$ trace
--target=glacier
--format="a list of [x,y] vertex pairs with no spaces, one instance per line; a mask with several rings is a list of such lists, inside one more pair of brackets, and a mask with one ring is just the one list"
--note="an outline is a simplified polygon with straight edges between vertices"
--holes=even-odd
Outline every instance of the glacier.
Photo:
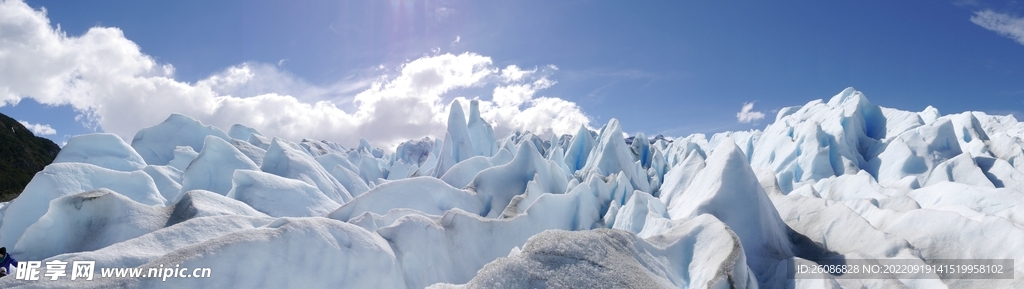
[[[0,279],[3,288],[166,288],[213,287],[236,288],[541,288],[1024,288],[1024,266],[1013,267],[1013,279],[943,279],[935,273],[856,279],[821,273],[813,278],[793,278],[794,264],[838,264],[851,259],[896,260],[922,265],[938,259],[1011,259],[1016,265],[1024,262],[1024,125],[1013,117],[971,112],[943,115],[931,105],[918,112],[877,106],[859,91],[849,87],[831,98],[780,109],[773,122],[758,130],[650,138],[641,132],[624,139],[623,126],[616,118],[594,131],[582,125],[574,135],[544,136],[524,131],[500,137],[481,115],[479,102],[470,100],[468,114],[453,100],[443,136],[406,141],[389,151],[362,140],[353,149],[330,141],[280,139],[238,123],[226,131],[177,113],[137,134],[130,144],[113,134],[97,133],[72,137],[53,163],[37,174],[18,198],[0,205],[0,244],[21,261],[95,261],[95,280],[19,280],[12,275]],[[102,268],[166,269],[171,268],[210,268],[210,276],[202,278],[132,278],[100,276]]]

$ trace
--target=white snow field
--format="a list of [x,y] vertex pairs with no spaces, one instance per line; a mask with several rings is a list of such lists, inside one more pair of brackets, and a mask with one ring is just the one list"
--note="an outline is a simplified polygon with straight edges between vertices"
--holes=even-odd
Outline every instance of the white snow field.
[[[876,106],[850,87],[834,97],[780,110],[773,123],[761,130],[649,139],[642,134],[624,140],[620,123],[614,118],[596,132],[581,127],[576,135],[543,137],[524,131],[496,137],[474,101],[467,115],[455,101],[444,138],[406,141],[389,154],[363,140],[352,150],[327,141],[303,140],[298,143],[266,135],[241,124],[226,132],[182,115],[171,115],[165,122],[139,131],[130,145],[111,133],[73,136],[53,163],[37,174],[18,199],[0,205],[0,243],[20,261],[95,261],[94,280],[45,277],[46,265],[40,268],[40,280],[18,280],[16,274],[0,279],[2,288],[547,288],[1024,288],[1024,125],[1011,116],[993,116],[978,112],[942,115],[933,106],[915,113]],[[935,273],[857,279],[817,273],[816,278],[794,278],[794,264],[835,264],[854,259],[895,260],[921,265],[939,259],[1013,259],[1012,279],[943,279]],[[209,268],[209,277],[101,277],[103,268],[140,268],[142,275],[171,268]]]

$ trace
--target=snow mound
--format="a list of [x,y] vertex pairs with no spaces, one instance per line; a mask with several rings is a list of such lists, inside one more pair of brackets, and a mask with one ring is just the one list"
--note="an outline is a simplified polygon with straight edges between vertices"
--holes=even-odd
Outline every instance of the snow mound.
[[192,219],[213,216],[238,216],[267,217],[267,215],[256,210],[242,202],[211,192],[202,190],[192,190],[184,193],[179,201],[175,203],[166,222],[166,226],[171,226]]
[[879,183],[891,183],[912,175],[918,184],[924,184],[930,175],[939,164],[962,153],[953,128],[952,122],[946,119],[940,119],[934,123],[903,132],[887,145],[884,151],[879,154],[872,165],[877,165],[878,169],[877,175]]
[[166,200],[162,197],[150,176],[143,171],[123,172],[108,169],[89,164],[77,163],[54,163],[46,167],[33,178],[19,197],[10,202],[5,208],[5,216],[0,227],[0,243],[9,246],[15,243],[29,226],[38,220],[46,213],[50,206],[50,201],[62,197],[102,188],[106,188],[115,191],[135,201],[145,205],[164,205]]
[[169,166],[147,166],[141,170],[152,178],[156,187],[164,199],[169,201],[177,199],[181,192],[181,183],[183,176],[183,172],[177,168],[167,165]]
[[28,260],[37,260],[62,253],[95,250],[116,243],[134,238],[161,228],[165,225],[169,212],[162,207],[156,207],[140,204],[111,190],[100,189],[63,197],[53,200],[47,212],[36,222],[27,228],[12,251],[19,252],[19,256]]
[[[243,228],[197,243],[178,248],[137,267],[147,272],[149,268],[203,268],[212,268],[209,278],[100,278],[92,281],[72,281],[68,278],[24,284],[28,286],[104,288],[200,288],[204,287],[233,288],[405,288],[401,272],[395,261],[395,257],[387,243],[377,235],[350,224],[325,218],[280,218],[266,225],[253,228]],[[244,270],[225,270],[242,266]]]
[[440,215],[452,209],[457,208],[480,215],[485,213],[481,200],[474,193],[452,187],[435,178],[427,177],[418,177],[389,182],[378,186],[346,203],[329,214],[329,218],[346,221],[360,214],[367,213],[374,213],[382,215],[393,209],[403,208],[417,210],[427,214]]
[[208,136],[202,150],[183,173],[182,192],[199,189],[206,190],[225,195],[232,189],[231,177],[235,170],[258,170],[259,168],[247,157],[225,140],[212,136]]
[[247,157],[257,166],[261,166],[263,162],[263,159],[266,153],[266,150],[247,142],[235,139],[231,139],[231,144],[240,152]]
[[622,138],[622,132],[618,119],[611,119],[599,134],[599,139],[597,144],[591,151],[587,159],[587,163],[581,170],[583,175],[607,175],[622,172],[630,181],[634,188],[650,193],[650,184],[639,162],[634,160],[629,147],[628,148]]
[[242,140],[244,141],[249,139],[251,135],[263,135],[259,131],[254,128],[249,127],[241,124],[235,124],[228,130],[228,136],[233,139]]
[[327,154],[337,153],[341,153],[347,151],[345,147],[337,143],[332,142],[323,140],[316,141],[316,140],[303,139],[299,144],[300,148],[301,147],[315,157]]
[[167,165],[175,156],[175,150],[177,146],[189,146],[195,151],[200,151],[204,144],[206,136],[214,136],[226,141],[231,139],[228,135],[218,128],[203,124],[196,120],[180,114],[172,114],[162,123],[152,127],[145,128],[139,131],[134,138],[131,145],[146,162],[151,165]]
[[344,166],[338,165],[331,174],[341,184],[355,197],[359,196],[370,190],[370,188],[364,180],[357,174]]
[[130,171],[139,170],[146,166],[146,163],[138,153],[127,144],[119,137],[113,134],[99,133],[74,136],[66,143],[52,163],[61,163],[65,162],[72,163],[87,163],[114,170],[123,171]]
[[476,156],[452,166],[440,179],[445,182],[454,187],[461,188],[465,187],[472,182],[478,173],[488,168],[506,164],[512,161],[512,155],[508,150],[500,149],[493,157]]
[[263,172],[250,170],[235,170],[232,180],[232,189],[227,193],[227,197],[239,200],[260,211],[274,217],[304,217],[323,216],[341,206],[327,197],[317,188],[298,180],[289,179]]
[[339,203],[343,203],[352,199],[351,194],[312,157],[304,152],[296,146],[278,138],[274,138],[264,158],[264,162],[259,169],[266,172],[287,178],[297,179],[307,183],[316,187],[330,199]]
[[526,192],[527,184],[537,176],[540,186],[548,192],[564,192],[567,186],[567,181],[565,177],[554,174],[558,170],[554,163],[543,158],[532,142],[521,142],[518,151],[512,161],[506,164],[485,169],[476,175],[467,188],[476,192],[484,202],[484,208],[488,216],[495,217],[501,214],[515,196]]
[[129,240],[111,245],[98,250],[70,253],[53,256],[44,260],[80,261],[96,261],[97,267],[136,267],[149,262],[174,250],[198,243],[239,230],[250,229],[269,224],[273,219],[266,217],[257,217],[225,215],[194,218]]
[[[493,288],[497,287],[516,288],[662,288],[709,287],[756,288],[757,284],[743,261],[744,256],[738,240],[723,224],[710,216],[705,215],[674,227],[671,232],[644,240],[625,231],[604,229],[573,232],[557,230],[545,231],[530,238],[521,250],[514,249],[508,257],[500,258],[484,267],[476,277],[463,286],[453,286],[449,284],[438,284],[429,288]],[[690,266],[694,261],[700,261],[702,266]]]
[[175,168],[183,172],[189,165],[198,155],[198,154],[192,147],[188,146],[176,146],[173,153],[173,158],[167,165]]
[[145,234],[195,218],[214,216],[242,216],[265,217],[267,216],[242,204],[207,191],[198,190],[187,192],[178,203],[171,207],[149,206],[134,201],[112,190],[103,188],[59,198],[51,201],[48,211],[36,222],[27,228],[14,247],[14,251],[27,260],[35,260],[59,254],[94,250],[141,236]]
[[787,228],[748,163],[743,153],[730,138],[720,142],[709,157],[705,168],[698,173],[695,180],[684,193],[676,197],[686,200],[669,209],[668,213],[673,220],[694,218],[703,214],[711,214],[729,226],[739,237],[745,250],[747,263],[757,276],[762,286],[775,287],[786,279],[776,275],[778,263],[793,256]]

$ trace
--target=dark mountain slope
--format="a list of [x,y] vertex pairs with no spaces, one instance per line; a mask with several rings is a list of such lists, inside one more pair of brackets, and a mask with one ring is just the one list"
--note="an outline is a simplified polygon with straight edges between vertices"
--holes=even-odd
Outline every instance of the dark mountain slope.
[[19,122],[5,115],[0,114],[0,202],[12,200],[22,191],[36,173],[52,162],[60,150],[59,146],[48,139],[36,136]]

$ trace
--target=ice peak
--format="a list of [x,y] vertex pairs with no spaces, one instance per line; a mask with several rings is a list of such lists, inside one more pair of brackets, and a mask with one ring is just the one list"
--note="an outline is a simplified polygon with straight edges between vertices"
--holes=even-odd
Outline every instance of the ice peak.
[[834,96],[829,100],[828,105],[833,107],[837,107],[847,102],[852,101],[856,101],[867,100],[863,93],[859,91],[852,87],[848,87],[842,91],[838,94]]
[[720,141],[707,160],[706,166],[682,195],[675,197],[687,200],[669,209],[669,215],[674,219],[689,219],[704,214],[711,214],[727,224],[741,239],[747,258],[747,263],[761,280],[773,275],[775,264],[780,260],[793,256],[786,226],[775,207],[769,199],[743,153],[731,137]]
[[170,115],[165,121],[157,125],[140,130],[133,139],[131,145],[149,165],[167,165],[173,158],[173,153],[176,146],[190,146],[196,151],[201,151],[206,136],[212,135],[227,141],[231,139],[228,134],[216,127],[204,124],[190,117],[176,113]]

